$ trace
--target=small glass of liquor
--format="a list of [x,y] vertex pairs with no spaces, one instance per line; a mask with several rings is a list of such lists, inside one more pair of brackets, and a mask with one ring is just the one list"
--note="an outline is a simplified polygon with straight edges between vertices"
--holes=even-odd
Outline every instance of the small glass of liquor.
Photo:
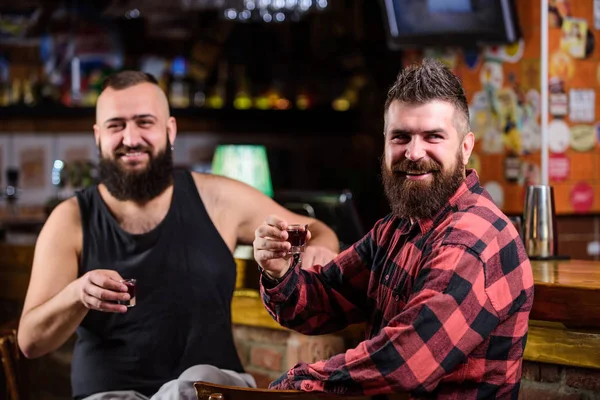
[[128,294],[130,295],[130,299],[125,301],[117,301],[117,304],[124,305],[128,307],[128,308],[133,307],[136,305],[136,279],[127,279],[119,281],[127,286],[128,290]]
[[306,240],[308,229],[308,224],[291,224],[287,226],[288,237],[288,241],[291,245],[291,247],[287,254],[299,254],[304,252],[306,245]]

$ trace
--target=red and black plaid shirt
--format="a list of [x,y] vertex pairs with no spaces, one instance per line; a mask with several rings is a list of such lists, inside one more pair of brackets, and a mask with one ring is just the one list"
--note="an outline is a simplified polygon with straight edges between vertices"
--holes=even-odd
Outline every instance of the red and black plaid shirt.
[[379,221],[366,236],[325,266],[313,266],[306,270],[295,268],[274,288],[261,278],[262,299],[270,314],[283,326],[310,335],[331,333],[354,323],[366,322],[366,339],[356,347],[329,359],[310,364],[300,363],[272,384],[270,388],[366,395],[411,391],[412,398],[470,399],[517,398],[521,379],[523,353],[526,342],[529,314],[533,299],[533,278],[529,260],[516,230],[509,220],[493,203],[490,196],[480,185],[476,171],[469,170],[465,181],[441,212],[431,220],[411,221],[390,216]]

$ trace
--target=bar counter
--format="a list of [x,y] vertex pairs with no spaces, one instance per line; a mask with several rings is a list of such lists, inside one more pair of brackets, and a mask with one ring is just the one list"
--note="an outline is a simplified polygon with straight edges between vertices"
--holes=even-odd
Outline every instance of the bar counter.
[[[532,261],[532,265],[535,287],[534,302],[530,317],[530,328],[524,359],[540,362],[562,365],[600,369],[600,262],[576,260],[568,261]],[[22,302],[26,293],[33,256],[33,245],[16,245],[0,244],[0,299],[18,301]],[[232,319],[235,326],[262,328],[279,331],[288,331],[276,323],[265,310],[256,290],[237,290],[232,305]],[[360,338],[362,327],[356,325],[344,332],[345,337],[351,336],[351,343]]]
[[[535,290],[533,307],[530,316],[530,326],[525,355],[526,360],[555,364],[600,369],[600,262],[577,260],[568,261],[532,261]],[[266,312],[256,291],[237,291],[232,304],[233,324],[274,329],[284,329]],[[358,326],[348,330],[355,338],[362,327]]]

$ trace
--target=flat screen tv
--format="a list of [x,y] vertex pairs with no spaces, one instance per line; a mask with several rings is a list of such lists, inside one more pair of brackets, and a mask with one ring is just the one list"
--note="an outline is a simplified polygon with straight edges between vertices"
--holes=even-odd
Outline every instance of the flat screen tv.
[[519,40],[521,35],[515,8],[514,0],[380,0],[385,21],[387,38],[389,48],[393,50],[421,47],[453,46],[472,47],[483,45],[500,45],[513,43]]

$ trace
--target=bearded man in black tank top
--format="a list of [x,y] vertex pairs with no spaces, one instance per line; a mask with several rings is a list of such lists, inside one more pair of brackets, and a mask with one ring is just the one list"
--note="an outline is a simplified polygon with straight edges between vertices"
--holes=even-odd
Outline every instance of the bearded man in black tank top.
[[[244,372],[232,341],[230,308],[235,282],[235,265],[232,253],[237,244],[252,244],[256,227],[266,220],[275,221],[284,229],[288,221],[308,224],[311,237],[304,258],[304,264],[326,264],[339,250],[336,234],[320,221],[292,213],[250,186],[227,178],[173,169],[172,148],[176,141],[177,125],[169,110],[167,99],[154,78],[142,72],[125,71],[108,78],[97,103],[94,136],[100,152],[100,183],[79,192],[56,207],[45,224],[37,241],[31,277],[18,332],[18,344],[27,358],[39,357],[56,349],[77,332],[72,368],[73,397],[77,399],[195,398],[192,382],[201,380],[240,386],[255,386],[253,378]],[[130,300],[124,278],[137,278],[137,306],[129,308],[116,302]]]

